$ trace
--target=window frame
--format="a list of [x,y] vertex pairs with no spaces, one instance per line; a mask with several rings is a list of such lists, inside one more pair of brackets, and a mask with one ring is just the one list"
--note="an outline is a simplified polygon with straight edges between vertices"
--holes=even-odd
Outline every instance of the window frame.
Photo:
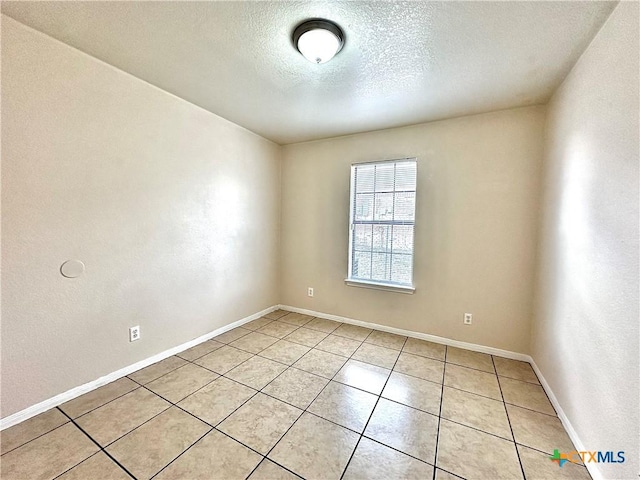
[[[350,171],[349,210],[348,268],[347,277],[344,282],[350,286],[410,294],[415,293],[415,280],[414,276],[415,256],[415,235],[417,200],[417,174],[418,166],[417,157],[406,157],[393,159],[373,161],[359,162],[351,164]],[[415,198],[412,227],[413,225],[413,236],[411,248],[411,284],[407,285],[367,279],[352,278],[354,238],[355,226],[354,214],[355,202],[355,171],[358,166],[402,162],[404,161],[411,161],[415,162],[416,168],[416,185],[414,190]],[[392,222],[388,225],[407,225],[407,222]],[[371,225],[376,223],[372,220]]]

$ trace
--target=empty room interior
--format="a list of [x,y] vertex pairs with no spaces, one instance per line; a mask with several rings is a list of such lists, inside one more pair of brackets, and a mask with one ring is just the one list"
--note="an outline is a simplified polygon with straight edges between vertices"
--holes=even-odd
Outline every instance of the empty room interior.
[[0,477],[4,480],[180,479],[355,480],[637,479],[640,473],[639,230],[640,5],[637,1],[407,2],[393,1],[289,2],[1,1],[1,306]]

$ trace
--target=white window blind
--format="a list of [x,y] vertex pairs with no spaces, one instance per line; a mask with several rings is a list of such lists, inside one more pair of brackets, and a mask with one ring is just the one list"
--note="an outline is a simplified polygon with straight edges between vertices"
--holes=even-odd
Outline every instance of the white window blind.
[[382,285],[411,287],[413,282],[413,258],[417,164],[415,158],[389,161],[355,164],[351,166],[351,192],[349,258],[349,281],[359,281]]

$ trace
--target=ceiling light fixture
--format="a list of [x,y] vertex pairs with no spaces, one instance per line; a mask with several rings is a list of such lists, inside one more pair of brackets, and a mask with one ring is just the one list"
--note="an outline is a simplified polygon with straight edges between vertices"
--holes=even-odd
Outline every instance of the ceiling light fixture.
[[304,22],[297,26],[293,33],[293,43],[300,53],[306,58],[313,63],[319,64],[324,63],[332,59],[342,48],[344,44],[344,35],[339,26],[332,22],[322,19],[312,19]]

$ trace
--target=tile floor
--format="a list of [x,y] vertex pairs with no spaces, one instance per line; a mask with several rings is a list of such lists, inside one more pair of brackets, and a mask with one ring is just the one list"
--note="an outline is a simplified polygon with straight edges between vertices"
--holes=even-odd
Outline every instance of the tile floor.
[[98,389],[2,432],[0,466],[1,479],[198,479],[420,479],[501,479],[590,478],[584,465],[566,464],[561,469],[548,458],[555,448],[567,452],[574,448],[529,364],[284,311],[277,311]]

